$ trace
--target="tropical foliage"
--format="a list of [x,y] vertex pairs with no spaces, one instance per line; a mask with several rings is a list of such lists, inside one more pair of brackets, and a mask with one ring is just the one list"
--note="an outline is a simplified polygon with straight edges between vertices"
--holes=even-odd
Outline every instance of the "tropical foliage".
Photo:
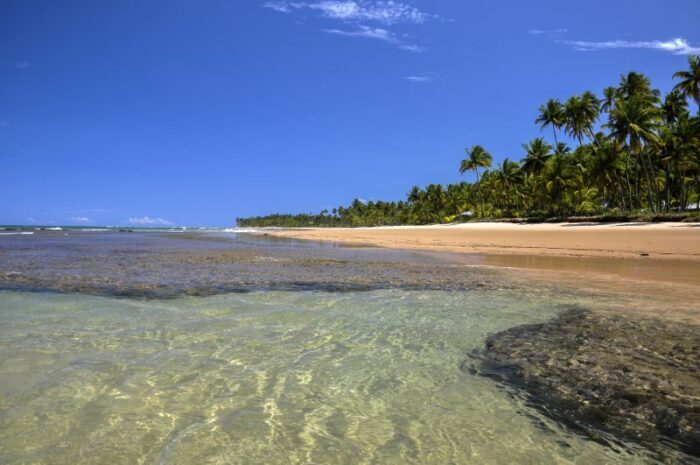
[[[617,86],[604,88],[601,98],[589,91],[562,101],[551,99],[541,106],[535,121],[542,130],[551,129],[552,143],[539,136],[524,145],[518,161],[506,158],[493,169],[493,156],[481,145],[474,145],[465,150],[466,155],[459,165],[459,174],[474,174],[474,181],[447,185],[431,184],[425,188],[413,187],[403,202],[363,202],[356,199],[351,205],[316,214],[280,215],[237,219],[239,226],[351,226],[366,226],[443,223],[474,218],[541,217],[584,215],[685,212],[700,207],[700,57],[690,56],[687,69],[673,74],[678,84],[663,97],[646,76],[633,72],[621,76]],[[698,106],[694,116],[690,106]],[[568,143],[559,139],[568,135]]]

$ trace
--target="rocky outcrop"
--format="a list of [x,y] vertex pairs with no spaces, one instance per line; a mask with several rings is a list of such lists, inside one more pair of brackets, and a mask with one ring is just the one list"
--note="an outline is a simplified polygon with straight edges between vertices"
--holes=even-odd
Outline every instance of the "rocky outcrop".
[[654,449],[662,442],[693,456],[700,457],[700,327],[692,324],[626,315],[602,313],[571,309],[549,323],[516,327],[491,336],[479,356],[479,372],[526,391],[532,401],[550,415],[593,432],[597,429],[637,441]]

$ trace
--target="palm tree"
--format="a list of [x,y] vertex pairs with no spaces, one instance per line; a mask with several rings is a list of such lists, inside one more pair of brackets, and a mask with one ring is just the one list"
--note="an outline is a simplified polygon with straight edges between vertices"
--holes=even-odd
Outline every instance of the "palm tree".
[[445,196],[446,192],[442,184],[431,184],[426,187],[425,194],[425,201],[430,213],[429,217],[431,222],[438,223],[442,222],[444,216],[445,202]]
[[681,116],[672,129],[676,145],[676,149],[672,155],[675,159],[674,162],[678,170],[678,175],[680,182],[680,204],[681,210],[685,211],[688,201],[687,182],[688,178],[687,174],[694,168],[700,167],[700,118],[689,118],[687,114]]
[[561,210],[562,200],[563,195],[567,188],[571,186],[572,169],[569,157],[561,153],[557,153],[549,159],[543,173],[543,179],[545,183],[546,190],[550,200],[549,204],[550,212],[552,209]]
[[465,182],[461,182],[458,184],[451,184],[447,186],[446,195],[445,193],[446,212],[448,216],[456,216],[468,209],[468,205],[472,203],[472,185]]
[[413,186],[407,197],[409,202],[412,203],[416,203],[420,201],[423,197],[424,193],[421,188],[417,186]]
[[679,71],[672,76],[681,80],[674,88],[674,90],[678,90],[687,98],[692,98],[698,106],[698,113],[700,116],[700,56],[694,55],[696,56],[690,55],[688,59],[689,68],[688,71]]
[[623,211],[625,210],[625,202],[620,176],[624,169],[625,165],[623,159],[621,158],[622,150],[618,142],[613,140],[607,140],[602,134],[598,141],[599,149],[586,160],[586,170],[588,179],[596,184],[602,191],[604,207],[609,208],[609,201],[613,197],[612,193],[616,191]]
[[525,173],[531,175],[539,175],[544,167],[547,161],[551,156],[551,151],[552,147],[541,138],[535,138],[527,144],[523,144],[523,148],[526,152],[526,156],[522,162],[522,168]]
[[661,93],[656,89],[652,89],[651,82],[648,77],[642,74],[634,72],[631,72],[626,75],[622,75],[620,79],[620,83],[618,88],[618,92],[621,98],[627,100],[637,96],[642,96],[649,103],[656,103]]
[[666,95],[662,107],[664,115],[664,120],[668,126],[669,125],[677,121],[681,115],[687,113],[687,102],[685,97],[679,90],[673,90]]
[[511,199],[518,196],[517,187],[523,182],[523,174],[518,163],[510,161],[507,157],[499,166],[496,172],[496,178],[500,184],[506,201],[505,203],[508,210],[511,206]]
[[556,145],[558,142],[556,130],[564,125],[565,121],[565,117],[563,105],[557,99],[551,99],[539,107],[539,116],[534,122],[541,125],[541,130],[548,126],[552,126],[555,143]]
[[585,131],[592,142],[595,142],[595,138],[593,132],[593,128],[600,115],[600,101],[591,91],[587,91],[582,94],[581,99],[582,105],[581,109]]
[[[629,153],[641,161],[641,164],[647,178],[650,208],[655,211],[652,189],[652,178],[644,161],[644,149],[646,145],[656,145],[660,142],[656,133],[661,119],[661,110],[650,103],[644,95],[638,95],[626,100],[621,101],[611,110],[609,120],[606,126],[611,129],[611,136],[621,143],[626,142],[629,149]],[[651,168],[651,162],[648,167]]]
[[[700,116],[691,116],[688,107],[693,99],[700,109],[700,56],[691,56],[689,70],[676,73],[677,86],[663,98],[645,75],[633,72],[622,75],[617,86],[604,88],[601,100],[589,91],[562,102],[552,99],[540,106],[536,121],[541,130],[551,125],[555,141],[551,146],[544,137],[538,137],[523,145],[525,156],[520,163],[505,159],[496,170],[489,170],[493,158],[478,144],[466,150],[467,156],[460,164],[460,173],[475,172],[475,183],[463,182],[446,186],[435,184],[422,188],[414,187],[403,202],[367,202],[356,200],[349,206],[313,214],[281,214],[237,219],[240,226],[367,226],[397,224],[418,224],[451,221],[465,209],[480,210],[481,217],[520,214],[571,214],[646,208],[656,211],[686,210],[691,203],[700,206]],[[578,142],[574,151],[558,139],[561,130]],[[606,112],[608,121],[598,129],[598,117]]]
[[570,154],[571,152],[571,148],[564,142],[559,142],[554,148],[553,155],[559,155],[566,156]]
[[579,145],[583,145],[583,135],[593,139],[593,127],[600,114],[598,98],[592,93],[587,91],[583,95],[570,97],[564,105],[565,127],[570,136],[574,137],[578,140]]
[[612,109],[616,101],[619,97],[619,91],[614,87],[606,87],[603,91],[603,98],[601,101],[601,112],[607,112]]
[[481,203],[481,210],[482,216],[484,211],[483,204],[483,199],[481,195],[480,182],[480,177],[479,168],[489,168],[492,164],[492,155],[480,145],[474,145],[468,149],[465,148],[465,152],[469,157],[461,161],[459,170],[460,174],[464,174],[467,171],[472,170],[475,172],[477,181],[478,191]]

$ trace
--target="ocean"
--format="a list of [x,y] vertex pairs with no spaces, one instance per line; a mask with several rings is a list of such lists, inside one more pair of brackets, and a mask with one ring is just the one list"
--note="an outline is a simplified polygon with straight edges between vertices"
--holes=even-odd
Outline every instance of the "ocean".
[[593,437],[545,413],[522,391],[480,373],[476,355],[490,335],[518,325],[545,322],[571,308],[593,309],[618,304],[613,296],[513,279],[511,272],[423,253],[283,240],[224,231],[194,232],[38,231],[34,234],[0,236],[0,463],[9,464],[541,464],[660,463],[658,452],[602,432]]

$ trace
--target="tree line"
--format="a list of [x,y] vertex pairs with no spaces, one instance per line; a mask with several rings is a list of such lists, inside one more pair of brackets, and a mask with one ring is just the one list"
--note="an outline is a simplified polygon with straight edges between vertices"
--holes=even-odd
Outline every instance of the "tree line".
[[[492,155],[480,144],[465,149],[465,157],[459,165],[459,174],[474,173],[475,181],[447,185],[435,184],[411,189],[405,200],[396,202],[364,202],[357,199],[349,206],[313,214],[280,214],[236,219],[239,226],[256,227],[349,226],[412,225],[446,223],[473,218],[482,219],[601,215],[663,214],[700,208],[700,56],[689,56],[687,69],[673,74],[678,83],[664,96],[645,75],[633,72],[621,76],[618,85],[605,88],[600,96],[588,91],[564,101],[552,99],[540,106],[535,122],[543,130],[551,131],[551,141],[538,137],[524,144],[520,162],[506,158],[494,168]],[[689,102],[697,104],[697,114],[692,116]],[[564,134],[574,147],[561,139]]]

